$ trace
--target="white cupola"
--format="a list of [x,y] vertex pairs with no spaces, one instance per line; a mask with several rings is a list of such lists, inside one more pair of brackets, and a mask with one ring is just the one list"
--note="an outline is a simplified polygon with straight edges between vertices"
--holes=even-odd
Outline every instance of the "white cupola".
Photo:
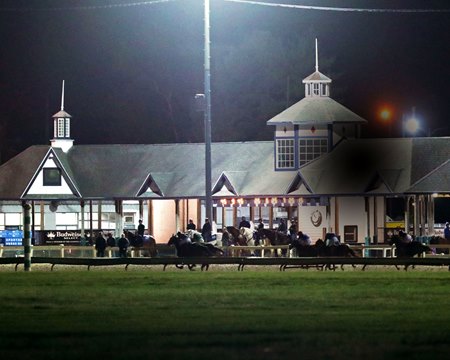
[[61,110],[52,116],[54,124],[54,137],[51,141],[51,146],[54,147],[61,148],[66,153],[73,145],[73,140],[70,136],[70,123],[71,115],[64,111],[64,92],[65,82],[63,79],[62,87],[61,106]]
[[310,75],[303,80],[303,82],[305,85],[305,97],[330,97],[330,83],[333,81],[319,71],[318,58],[318,48],[317,37],[315,40],[315,53],[316,59],[315,72]]

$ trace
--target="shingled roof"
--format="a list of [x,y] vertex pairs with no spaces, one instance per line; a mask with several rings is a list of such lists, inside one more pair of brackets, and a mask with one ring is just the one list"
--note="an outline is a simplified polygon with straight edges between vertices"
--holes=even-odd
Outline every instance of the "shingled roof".
[[[224,192],[244,197],[293,195],[310,196],[334,195],[353,196],[376,194],[394,194],[439,192],[450,193],[450,138],[405,138],[401,139],[372,139],[342,140],[333,151],[301,167],[299,171],[275,171],[273,160],[273,142],[212,143],[212,179],[215,195],[219,196]],[[200,198],[205,196],[204,161],[204,144],[161,144],[155,145],[75,145],[67,153],[49,146],[32,146],[0,167],[0,200],[39,199],[50,199],[49,195],[27,195],[26,191],[51,151],[65,175],[76,190],[72,199],[125,199],[150,198]],[[54,199],[71,199],[69,194],[53,195]],[[225,182],[230,189],[222,188]]]
[[344,106],[329,97],[306,97],[266,122],[269,125],[285,124],[302,125],[324,125],[336,123],[366,123],[367,121]]

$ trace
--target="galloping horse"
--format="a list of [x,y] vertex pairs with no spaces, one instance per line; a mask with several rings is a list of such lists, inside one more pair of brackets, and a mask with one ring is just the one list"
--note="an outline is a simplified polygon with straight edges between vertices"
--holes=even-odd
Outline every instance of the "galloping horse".
[[[181,238],[177,235],[172,235],[168,243],[169,246],[173,245],[176,248],[178,257],[202,257],[219,256],[223,255],[223,251],[216,247],[211,244],[203,243],[193,243],[185,240]],[[201,270],[203,271],[204,269],[208,270],[209,264],[201,264]],[[191,271],[195,265],[195,264],[189,264],[188,267]],[[185,266],[183,265],[176,265],[176,267],[181,269]]]
[[327,246],[323,240],[319,239],[318,239],[315,244],[314,246],[316,247],[318,252],[318,256],[329,257],[357,257],[357,256],[353,250],[346,244],[331,245]]
[[[431,248],[425,245],[418,241],[412,241],[408,243],[403,242],[398,235],[393,235],[389,242],[390,246],[395,244],[396,248],[397,258],[405,258],[417,256],[420,257],[425,253],[430,253],[432,252]],[[409,265],[405,265],[404,270],[406,271]],[[400,269],[395,265],[398,270]],[[414,269],[414,264],[413,267]]]
[[412,241],[408,243],[403,242],[398,235],[393,235],[389,242],[390,246],[395,244],[397,251],[397,257],[401,258],[418,256],[420,257],[424,253],[431,253],[432,251],[430,247],[425,245],[418,241]]
[[430,247],[431,248],[435,248],[435,252],[437,253],[441,253],[448,254],[450,249],[446,248],[437,248],[439,247],[434,245],[436,245],[443,244],[441,245],[447,244],[445,245],[450,245],[450,240],[440,236],[432,236],[429,243]]

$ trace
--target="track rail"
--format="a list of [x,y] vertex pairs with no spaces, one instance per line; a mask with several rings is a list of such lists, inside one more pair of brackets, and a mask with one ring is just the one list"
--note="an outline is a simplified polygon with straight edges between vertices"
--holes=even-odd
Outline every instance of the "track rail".
[[[422,258],[340,258],[336,257],[310,258],[270,258],[248,257],[216,257],[194,258],[163,257],[147,258],[143,257],[139,258],[64,258],[42,257],[32,257],[32,264],[51,264],[51,271],[57,265],[72,265],[87,266],[88,270],[93,266],[116,266],[121,265],[125,266],[126,271],[130,265],[143,266],[147,266],[162,265],[164,271],[167,266],[172,265],[179,267],[187,266],[191,268],[194,265],[203,265],[206,269],[211,265],[236,265],[239,271],[243,271],[245,266],[279,266],[280,271],[293,268],[305,268],[314,267],[335,269],[336,266],[350,265],[354,266],[358,265],[363,266],[362,271],[368,266],[394,266],[398,267],[402,266],[406,269],[411,266],[446,266],[450,269],[450,258],[437,256],[432,258],[428,257]],[[15,265],[16,270],[19,265],[24,263],[24,257],[16,258],[0,258],[0,264],[10,264]]]

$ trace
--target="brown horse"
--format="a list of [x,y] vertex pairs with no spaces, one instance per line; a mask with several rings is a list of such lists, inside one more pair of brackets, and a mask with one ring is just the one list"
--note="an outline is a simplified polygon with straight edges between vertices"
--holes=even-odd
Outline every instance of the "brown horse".
[[445,239],[444,237],[438,236],[432,236],[429,242],[429,246],[434,249],[435,249],[435,252],[438,253],[448,254],[450,249],[446,248],[439,248],[436,246],[434,245],[450,245],[450,239]]
[[247,244],[247,242],[245,238],[240,234],[240,230],[236,228],[233,226],[227,226],[226,228],[229,233],[230,233],[231,237],[231,239],[230,239],[232,244],[238,246],[246,246]]

